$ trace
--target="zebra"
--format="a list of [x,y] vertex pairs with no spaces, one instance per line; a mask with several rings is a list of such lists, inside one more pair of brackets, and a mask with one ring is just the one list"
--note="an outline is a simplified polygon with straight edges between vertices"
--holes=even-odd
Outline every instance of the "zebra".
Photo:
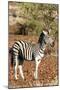
[[53,46],[54,46],[54,40],[53,40],[51,36],[50,38],[48,31],[44,30],[43,29],[42,33],[41,33],[38,41],[37,44],[34,45],[30,43],[28,43],[22,40],[18,41],[15,42],[12,47],[12,50],[13,54],[12,52],[13,59],[12,64],[13,62],[14,70],[14,77],[17,81],[18,78],[17,75],[17,69],[19,69],[19,73],[20,73],[22,79],[24,80],[25,78],[23,72],[23,67],[22,69],[24,60],[30,60],[28,61],[32,60],[30,61],[34,60],[35,61],[35,65],[34,78],[37,79],[38,79],[38,67],[41,61],[45,54],[44,51],[45,53],[46,46],[47,44]]

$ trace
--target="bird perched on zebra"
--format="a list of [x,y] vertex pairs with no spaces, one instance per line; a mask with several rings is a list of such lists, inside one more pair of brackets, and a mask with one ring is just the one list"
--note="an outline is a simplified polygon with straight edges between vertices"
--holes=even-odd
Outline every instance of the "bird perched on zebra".
[[22,70],[24,60],[30,60],[28,61],[33,60],[35,61],[35,67],[34,78],[37,79],[38,79],[38,68],[39,64],[44,56],[45,54],[44,55],[45,49],[47,44],[53,46],[54,42],[54,39],[53,41],[52,37],[49,36],[49,30],[46,30],[46,29],[41,32],[43,33],[41,33],[37,44],[33,45],[31,43],[27,43],[27,42],[20,40],[21,41],[17,41],[13,44],[12,49],[12,54],[13,60],[12,61],[14,69],[14,78],[17,79],[18,79],[17,74],[17,70],[19,67],[19,71],[22,78],[24,81],[24,77],[25,79],[23,72],[23,68]]

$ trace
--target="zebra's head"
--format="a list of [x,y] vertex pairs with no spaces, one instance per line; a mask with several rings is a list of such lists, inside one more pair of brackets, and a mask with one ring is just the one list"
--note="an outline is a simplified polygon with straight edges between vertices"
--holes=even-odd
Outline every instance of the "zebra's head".
[[39,44],[40,42],[40,47],[43,47],[47,44],[52,46],[53,48],[54,44],[54,39],[51,35],[50,37],[49,34],[50,30],[49,32],[47,31],[43,31],[40,35],[38,42]]
[[49,46],[54,47],[55,42],[55,38],[53,36],[49,36],[45,39],[46,43],[46,44],[51,45]]

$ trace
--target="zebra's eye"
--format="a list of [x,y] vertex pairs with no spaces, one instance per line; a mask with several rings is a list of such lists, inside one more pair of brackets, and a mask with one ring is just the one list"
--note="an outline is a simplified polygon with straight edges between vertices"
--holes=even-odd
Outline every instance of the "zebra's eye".
[[38,63],[40,60],[41,59],[38,59]]

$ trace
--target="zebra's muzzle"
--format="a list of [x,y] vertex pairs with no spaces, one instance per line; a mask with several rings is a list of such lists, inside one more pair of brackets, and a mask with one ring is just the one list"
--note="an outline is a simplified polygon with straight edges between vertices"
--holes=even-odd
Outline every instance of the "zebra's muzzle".
[[55,41],[53,41],[51,45],[51,47],[54,47],[55,43]]

